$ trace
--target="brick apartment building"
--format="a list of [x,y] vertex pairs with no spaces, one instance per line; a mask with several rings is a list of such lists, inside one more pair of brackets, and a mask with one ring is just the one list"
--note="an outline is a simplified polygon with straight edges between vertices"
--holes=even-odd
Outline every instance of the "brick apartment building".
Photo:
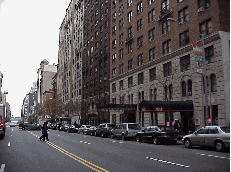
[[[197,129],[198,128],[205,125],[207,120],[205,113],[204,88],[202,75],[196,73],[196,66],[192,42],[201,42],[201,36],[197,33],[203,33],[205,37],[205,53],[208,94],[208,117],[211,117],[211,125],[230,125],[230,99],[229,95],[230,67],[229,49],[230,43],[230,24],[229,20],[230,8],[228,1],[206,0],[142,0],[136,1],[128,0],[124,1],[120,0],[115,0],[111,2],[111,24],[110,45],[110,103],[112,108],[109,107],[110,111],[110,122],[114,123],[127,122],[139,122],[143,128],[149,125],[166,125],[168,121],[171,126],[174,119],[179,119],[183,130],[187,133],[191,128],[191,123],[195,123]],[[179,24],[166,19],[171,18],[185,24]],[[135,109],[139,105],[138,114]],[[177,109],[173,107],[183,107]],[[160,113],[157,108],[161,108]],[[162,108],[166,106],[167,110]]]
[[109,122],[109,112],[101,111],[99,113],[97,107],[107,104],[109,101],[109,86],[110,68],[109,64],[110,50],[110,26],[111,14],[110,1],[106,0],[96,0],[94,1],[85,1],[84,24],[84,32],[83,30],[84,38],[83,63],[83,92],[82,99],[83,103],[82,116],[82,122],[85,124],[95,125],[99,125],[100,123]]

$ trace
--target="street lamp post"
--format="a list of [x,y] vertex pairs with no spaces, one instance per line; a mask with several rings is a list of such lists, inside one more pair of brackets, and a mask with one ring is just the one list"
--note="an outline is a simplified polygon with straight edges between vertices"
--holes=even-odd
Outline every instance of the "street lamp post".
[[179,22],[172,18],[167,18],[168,21],[170,21],[178,23],[178,25],[183,25],[190,29],[191,30],[198,34],[202,37],[202,41],[203,57],[203,66],[204,64],[203,68],[204,80],[205,96],[204,98],[205,110],[205,125],[208,125],[208,102],[207,87],[207,79],[206,75],[205,62],[205,57],[204,42],[204,34],[202,33],[200,33],[197,31],[188,26],[184,23]]

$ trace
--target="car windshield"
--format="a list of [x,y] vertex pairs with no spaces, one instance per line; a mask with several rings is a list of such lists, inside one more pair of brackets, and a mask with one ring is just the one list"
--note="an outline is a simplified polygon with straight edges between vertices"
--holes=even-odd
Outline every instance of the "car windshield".
[[110,127],[114,128],[115,126],[115,124],[108,124],[108,127]]
[[222,131],[226,133],[230,133],[230,127],[226,126],[228,127],[220,127]]
[[128,124],[128,128],[130,129],[139,130],[141,129],[139,124]]
[[92,126],[86,126],[86,128],[90,128]]

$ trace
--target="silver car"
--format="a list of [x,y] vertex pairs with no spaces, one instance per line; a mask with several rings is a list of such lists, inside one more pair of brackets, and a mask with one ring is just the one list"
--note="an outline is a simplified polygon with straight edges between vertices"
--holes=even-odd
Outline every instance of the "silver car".
[[130,139],[131,138],[135,138],[135,137],[137,133],[137,132],[141,132],[142,131],[140,127],[140,124],[134,123],[120,123],[122,124],[118,124],[111,130],[111,134],[110,135],[112,139],[116,137],[122,138],[122,140]]
[[192,134],[184,136],[182,140],[186,148],[190,148],[195,145],[196,146],[210,146],[215,147],[217,151],[221,151],[225,149],[230,147],[230,127],[228,126],[206,126],[196,131]]

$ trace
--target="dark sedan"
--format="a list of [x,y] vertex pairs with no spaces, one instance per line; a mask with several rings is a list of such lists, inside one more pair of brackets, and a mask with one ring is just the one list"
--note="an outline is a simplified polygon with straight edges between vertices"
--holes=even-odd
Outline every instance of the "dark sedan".
[[184,134],[182,131],[176,130],[171,129],[173,128],[167,127],[161,127],[161,128],[157,126],[149,126],[142,130],[142,132],[138,132],[135,137],[137,142],[140,142],[144,140],[146,141],[150,141],[154,143],[154,144],[165,143],[171,143],[176,144],[177,142],[177,140],[181,140],[183,138]]
[[34,124],[24,124],[24,130],[41,130],[41,127]]
[[75,125],[71,125],[68,129],[67,131],[70,133],[77,133],[79,128],[80,127],[76,125],[75,127]]
[[86,134],[89,135],[94,136],[95,134],[96,128],[98,127],[92,126],[88,129],[90,130],[87,130]]

